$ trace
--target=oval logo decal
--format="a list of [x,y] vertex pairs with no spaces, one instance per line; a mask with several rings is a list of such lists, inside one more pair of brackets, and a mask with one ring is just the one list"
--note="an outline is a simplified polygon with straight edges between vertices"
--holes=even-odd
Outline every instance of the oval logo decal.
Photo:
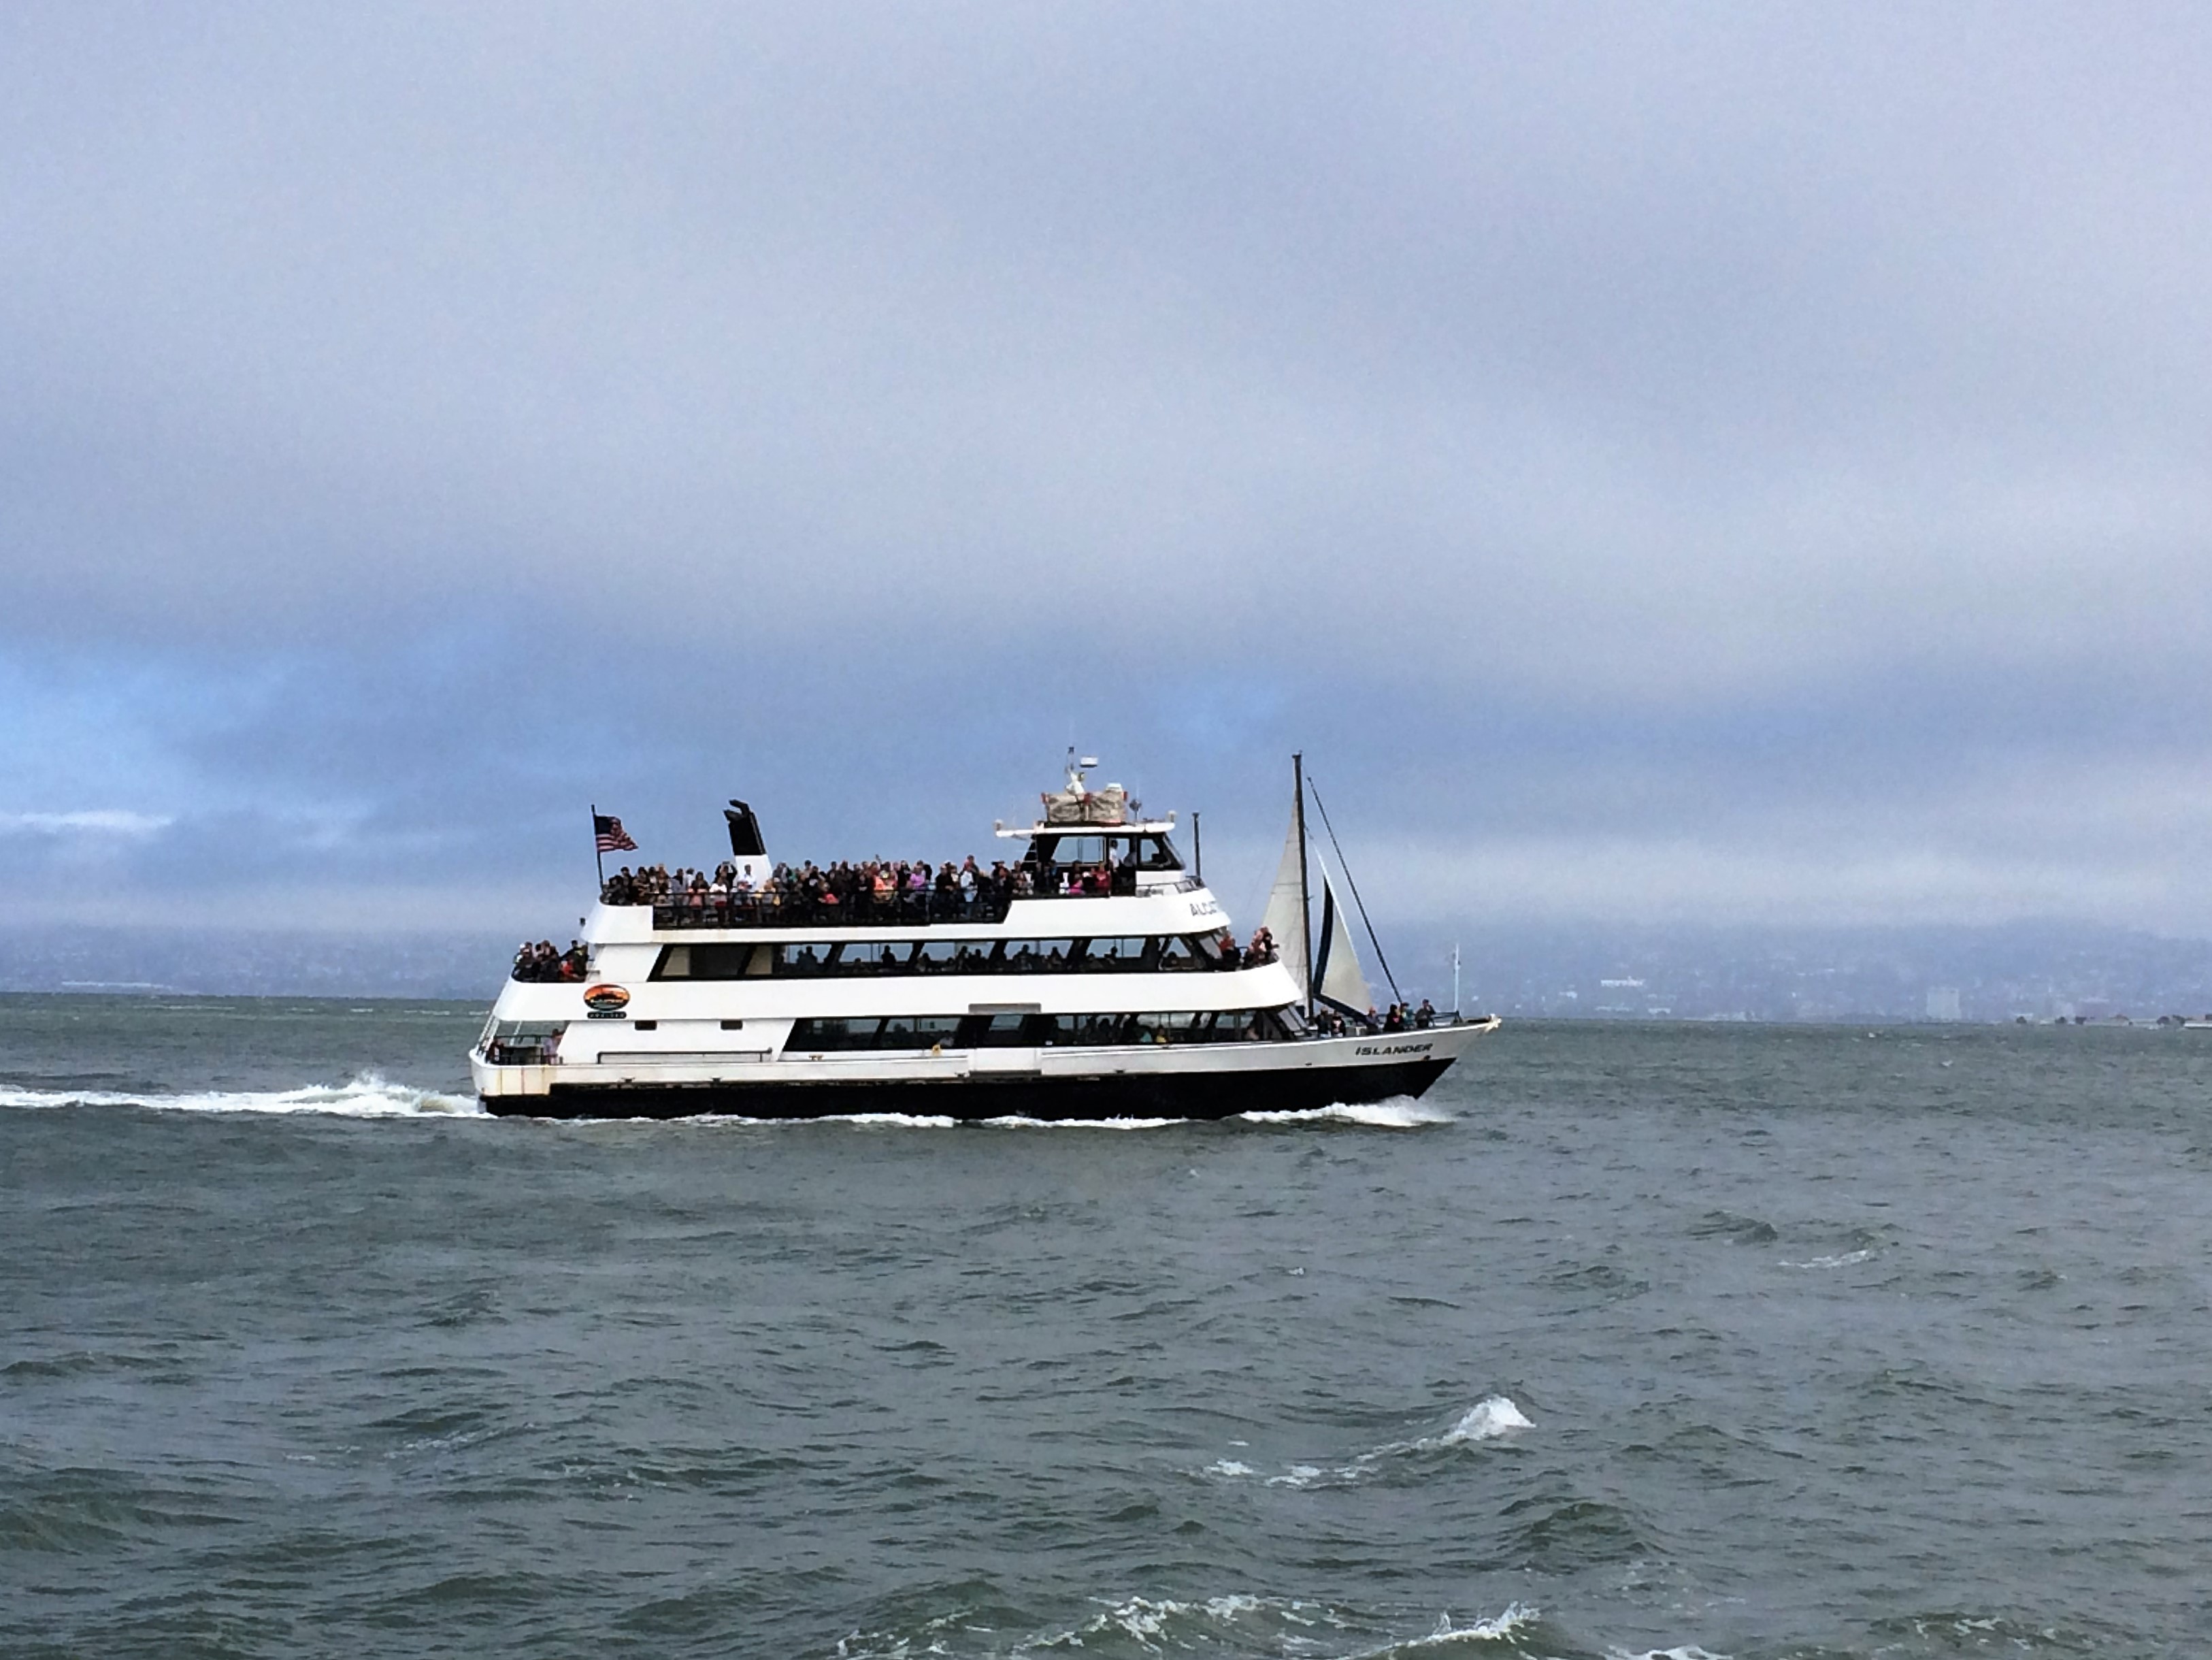
[[583,992],[583,1000],[587,1008],[595,1013],[615,1013],[625,1008],[630,1000],[630,994],[623,988],[617,985],[602,983],[590,986]]

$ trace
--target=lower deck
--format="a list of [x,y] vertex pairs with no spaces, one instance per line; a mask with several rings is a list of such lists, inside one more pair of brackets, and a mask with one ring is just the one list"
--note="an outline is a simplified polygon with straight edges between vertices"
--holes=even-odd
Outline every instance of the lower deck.
[[666,1118],[714,1115],[785,1120],[885,1112],[972,1121],[1017,1116],[1048,1120],[1131,1118],[1218,1119],[1257,1110],[1306,1110],[1337,1104],[1357,1104],[1425,1092],[1473,1042],[1498,1025],[1490,1019],[1398,1032],[1229,1046],[957,1052],[759,1060],[748,1063],[698,1056],[647,1064],[494,1067],[477,1060],[471,1066],[484,1106],[494,1114],[563,1118]]

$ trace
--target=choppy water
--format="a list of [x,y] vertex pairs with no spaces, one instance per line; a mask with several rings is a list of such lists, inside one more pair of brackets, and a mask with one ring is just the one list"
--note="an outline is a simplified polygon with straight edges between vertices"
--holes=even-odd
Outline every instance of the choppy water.
[[476,1116],[458,1061],[479,1013],[444,1006],[3,999],[0,1025],[0,1651],[76,1655],[1229,1656],[2181,1656],[2212,1645],[2212,1033],[1510,1026],[1425,1102],[1301,1120],[1152,1128],[535,1124]]

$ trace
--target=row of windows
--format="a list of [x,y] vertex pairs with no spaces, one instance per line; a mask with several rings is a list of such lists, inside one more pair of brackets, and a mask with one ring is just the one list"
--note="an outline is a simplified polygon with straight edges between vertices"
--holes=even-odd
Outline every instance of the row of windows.
[[753,977],[854,976],[931,973],[1034,973],[1198,970],[1239,966],[1233,941],[1220,932],[1203,934],[1097,939],[1054,939],[977,941],[933,940],[889,942],[824,940],[775,944],[691,944],[665,946],[652,973],[652,979],[728,981]]
[[1024,860],[1033,866],[1094,867],[1103,863],[1148,871],[1172,871],[1184,868],[1179,854],[1164,835],[1085,832],[1066,833],[1047,832],[1033,836]]
[[784,1052],[802,1054],[849,1050],[1122,1045],[1289,1040],[1294,1034],[1290,1011],[1249,1010],[1156,1012],[1129,1014],[1044,1014],[1020,1012],[992,1014],[813,1019],[795,1021]]

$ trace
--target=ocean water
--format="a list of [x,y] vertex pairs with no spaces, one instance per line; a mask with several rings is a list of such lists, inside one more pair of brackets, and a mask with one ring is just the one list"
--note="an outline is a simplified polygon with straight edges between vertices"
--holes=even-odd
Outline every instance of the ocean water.
[[2212,1651],[2212,1032],[1510,1025],[1420,1104],[1139,1130],[1008,1125],[545,1124],[477,1115],[459,1061],[481,1012],[434,1003],[0,999],[0,1651],[11,1656],[1449,1657],[2197,1656]]

